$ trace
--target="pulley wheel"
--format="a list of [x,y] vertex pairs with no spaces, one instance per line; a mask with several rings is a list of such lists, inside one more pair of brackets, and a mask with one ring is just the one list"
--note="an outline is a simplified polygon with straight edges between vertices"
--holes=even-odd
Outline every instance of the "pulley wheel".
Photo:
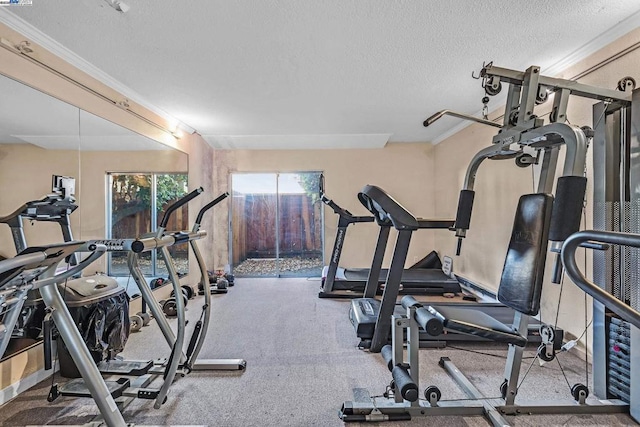
[[428,386],[424,391],[424,396],[426,400],[430,402],[432,401],[432,397],[434,397],[436,402],[438,402],[441,398],[441,392],[438,387],[434,386]]
[[589,396],[589,392],[588,387],[581,383],[576,383],[571,389],[571,393],[575,400],[577,401],[581,401],[581,396],[585,399]]
[[538,357],[542,360],[546,362],[550,362],[554,360],[555,358],[555,351],[552,351],[552,354],[550,355],[547,354],[546,347],[545,345],[541,345],[538,349]]

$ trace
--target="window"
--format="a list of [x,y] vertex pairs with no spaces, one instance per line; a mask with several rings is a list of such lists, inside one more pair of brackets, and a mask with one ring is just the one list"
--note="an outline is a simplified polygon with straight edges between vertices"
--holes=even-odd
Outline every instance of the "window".
[[320,172],[296,172],[294,173],[232,173],[231,178],[232,189],[231,248],[233,271],[237,276],[302,276],[309,277],[320,276],[323,264],[323,230],[322,205],[318,195]]
[[[108,238],[135,238],[156,230],[168,206],[188,192],[188,175],[184,173],[161,174],[155,173],[109,173],[108,178],[108,197],[107,228]],[[156,277],[167,277],[168,273],[165,265],[156,250],[140,255],[140,267],[145,276]],[[113,252],[109,254],[108,274],[112,276],[128,276],[127,252]],[[184,274],[188,273],[188,244],[182,244],[168,248],[176,264],[178,273]],[[175,211],[167,225],[167,231],[185,230],[190,229],[188,222],[188,205]]]

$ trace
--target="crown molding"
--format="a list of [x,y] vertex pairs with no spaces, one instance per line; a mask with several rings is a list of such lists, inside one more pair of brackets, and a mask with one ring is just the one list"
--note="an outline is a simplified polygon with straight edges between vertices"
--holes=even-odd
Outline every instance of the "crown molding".
[[572,66],[630,32],[640,27],[640,10],[621,21],[616,25],[607,30],[585,44],[564,58],[540,71],[549,76],[556,76]]
[[[568,55],[564,58],[549,66],[542,69],[543,74],[551,77],[555,77],[570,67],[585,59],[596,52],[628,33],[640,27],[640,11],[638,11],[618,23],[618,24],[602,33]],[[474,123],[464,121],[438,136],[431,142],[434,146],[454,135]],[[481,117],[482,110],[478,110],[473,116]],[[502,102],[507,98],[504,96]]]
[[179,124],[182,129],[189,133],[195,133],[194,129],[178,120],[146,99],[140,94],[84,59],[52,38],[10,11],[4,7],[0,9],[0,22],[35,43],[79,70],[103,84],[118,92],[130,100],[161,117],[165,118],[169,122]]

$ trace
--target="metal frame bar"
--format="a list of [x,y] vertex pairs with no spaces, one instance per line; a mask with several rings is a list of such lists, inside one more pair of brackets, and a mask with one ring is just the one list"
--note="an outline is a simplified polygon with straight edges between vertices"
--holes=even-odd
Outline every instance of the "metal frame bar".
[[363,298],[373,298],[376,296],[379,286],[379,279],[390,232],[391,225],[380,225],[380,228],[377,241],[371,266],[363,294]]
[[[402,275],[406,259],[413,230],[398,230],[396,243],[390,267],[387,276],[384,289],[373,337],[371,342],[370,351],[375,352],[379,352],[383,346],[388,343],[391,324],[391,317],[394,311],[397,297],[399,293]],[[373,273],[373,267],[370,274],[370,280]]]
[[[560,89],[569,89],[572,95],[598,100],[614,101],[618,101],[625,104],[631,103],[631,98],[629,94],[624,92],[592,86],[576,82],[575,80],[569,80],[542,76],[538,76],[538,84],[549,88],[553,91]],[[522,86],[527,77],[527,72],[523,72],[494,66],[492,65],[486,65],[481,72],[482,77],[498,76],[501,81],[513,85]]]
[[[407,420],[415,417],[484,415],[494,427],[502,427],[510,425],[503,415],[534,414],[608,414],[629,412],[630,408],[628,404],[619,400],[599,400],[588,404],[548,402],[540,402],[534,405],[515,405],[516,390],[522,356],[523,348],[514,349],[510,344],[508,359],[505,365],[505,377],[510,378],[506,399],[486,398],[475,386],[455,365],[448,357],[440,358],[440,365],[470,399],[452,401],[442,400],[428,406],[422,401],[409,402],[402,399],[401,394],[397,387],[393,391],[393,395],[387,398],[373,397],[368,402],[358,401],[345,401],[339,414],[343,421],[361,421],[374,422]],[[408,307],[406,315],[393,315],[392,341],[393,365],[406,363],[403,342],[404,329],[407,337],[407,356],[412,379],[419,389],[419,346],[411,344],[418,334],[419,326],[415,318],[415,307]],[[527,325],[529,316],[523,315],[514,317],[514,325]],[[503,401],[503,405],[496,405],[494,401]]]
[[[211,320],[211,294],[206,265],[196,241],[192,239],[189,243],[196,259],[199,267],[203,285],[204,297],[203,309],[204,313],[201,331],[192,354],[190,364],[187,368],[200,371],[205,370],[243,370],[246,366],[246,361],[243,359],[214,359],[198,360],[198,356],[200,352],[207,334],[209,325]],[[198,232],[200,228],[200,224],[196,222],[192,230],[194,232]]]

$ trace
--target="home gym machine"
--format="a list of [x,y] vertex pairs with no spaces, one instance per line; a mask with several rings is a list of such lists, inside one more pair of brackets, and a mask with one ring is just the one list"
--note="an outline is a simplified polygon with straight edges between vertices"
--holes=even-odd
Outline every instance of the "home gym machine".
[[[324,191],[324,178],[321,174],[320,183],[320,194],[322,202],[331,208],[339,217],[336,237],[329,264],[323,271],[322,285],[319,294],[319,298],[359,298],[364,294],[371,272],[371,268],[353,268],[345,269],[339,267],[339,262],[346,235],[347,227],[351,224],[365,222],[376,222],[380,229],[373,260],[373,265],[381,265],[384,255],[392,222],[379,220],[377,216],[355,216],[327,197]],[[401,293],[437,295],[460,292],[460,286],[457,280],[449,274],[443,273],[442,264],[436,252],[433,251],[408,269],[403,269],[401,281],[402,285]],[[374,294],[381,294],[388,275],[388,269],[377,268],[379,272],[376,284],[376,288],[372,288]]]
[[[58,395],[78,397],[91,397],[96,403],[105,422],[109,425],[125,426],[124,421],[115,400],[121,397],[130,397],[155,400],[154,407],[159,408],[166,400],[169,387],[179,373],[179,362],[183,361],[182,352],[184,341],[184,314],[178,321],[178,331],[174,340],[169,343],[171,350],[169,358],[152,361],[126,361],[114,360],[104,361],[97,365],[91,357],[85,345],[57,287],[51,289],[41,288],[42,296],[62,337],[67,345],[68,350],[82,377],[68,382],[59,387],[53,386],[48,399],[54,400]],[[206,232],[192,233],[179,232],[165,235],[160,238],[152,237],[136,239],[122,239],[118,242],[112,242],[112,249],[123,250],[129,250],[139,253],[187,242],[205,237]],[[156,324],[166,326],[172,336],[170,328],[157,302],[146,301],[156,319]],[[167,261],[167,265],[174,290],[180,292],[179,281],[172,261]],[[148,387],[159,374],[162,379],[160,387]],[[120,376],[115,380],[103,380],[102,374]],[[95,242],[87,242],[79,250],[85,251]],[[178,304],[183,303],[178,298]],[[178,308],[184,310],[183,305]],[[123,407],[129,402],[125,401]]]
[[[407,310],[405,315],[394,315],[393,322],[392,344],[383,348],[382,355],[393,378],[391,391],[386,398],[370,398],[371,402],[345,402],[339,414],[344,422],[367,421],[398,421],[420,416],[453,415],[485,415],[494,426],[505,426],[510,424],[504,416],[526,414],[597,414],[629,412],[636,421],[640,421],[638,401],[640,386],[631,371],[625,380],[629,385],[631,402],[608,398],[587,400],[589,391],[586,385],[578,383],[569,388],[574,401],[564,403],[558,400],[521,404],[515,402],[518,389],[510,386],[518,381],[523,350],[528,340],[516,331],[478,312],[472,317],[453,319],[450,312],[442,312],[438,308],[413,305],[407,295],[402,301]],[[424,400],[420,399],[418,340],[418,330],[428,324],[433,329],[444,327],[466,333],[481,334],[497,342],[509,343],[510,350],[505,371],[506,378],[500,388],[502,404],[495,404],[496,398],[486,398],[447,357],[441,358],[440,364],[467,394],[468,400],[441,401],[442,393],[437,386],[429,385],[424,391]],[[539,289],[542,285],[542,277],[549,225],[551,195],[534,194],[521,197],[499,290],[502,301],[524,314],[539,307]],[[640,248],[640,235],[590,231],[576,233],[567,239],[562,248],[562,260],[570,280],[623,321],[629,323],[632,333],[630,339],[637,339],[640,323],[640,313],[587,279],[575,263],[575,251],[582,244],[603,248],[609,245],[622,245]],[[547,362],[553,361],[557,355],[548,353],[544,344],[538,348],[538,357]],[[538,239],[522,239],[523,232]],[[407,351],[406,358],[404,352],[405,342]]]
[[[393,318],[395,347],[385,347],[383,354],[394,379],[386,398],[369,398],[343,404],[340,416],[345,421],[407,420],[413,416],[485,414],[495,426],[509,425],[503,416],[525,413],[605,413],[629,411],[637,420],[638,384],[630,384],[639,360],[634,354],[629,362],[608,355],[617,364],[615,376],[604,374],[608,367],[594,355],[594,376],[602,368],[603,383],[628,385],[630,402],[614,398],[616,393],[595,394],[603,401],[586,402],[589,392],[585,384],[577,384],[570,388],[575,401],[566,406],[548,402],[533,406],[515,405],[523,351],[528,339],[518,331],[526,330],[530,316],[538,314],[548,240],[552,251],[558,253],[565,241],[565,251],[573,253],[578,244],[603,251],[608,247],[597,241],[637,246],[637,239],[607,239],[591,235],[581,240],[570,237],[579,227],[586,186],[584,171],[588,135],[594,137],[594,144],[611,153],[619,153],[621,147],[628,147],[631,120],[624,120],[625,111],[632,105],[630,92],[601,89],[570,81],[540,76],[539,67],[531,67],[524,73],[495,67],[491,63],[483,68],[481,74],[487,95],[497,95],[503,82],[510,83],[503,124],[492,145],[476,156],[467,172],[456,221],[456,234],[460,240],[468,229],[473,197],[472,186],[478,164],[492,153],[501,153],[529,163],[535,158],[523,158],[522,148],[528,146],[537,150],[536,162],[542,156],[538,193],[522,197],[517,211],[497,298],[516,311],[512,326],[508,326],[478,311],[472,314],[462,310],[436,306],[418,307],[406,301],[407,315]],[[440,401],[441,393],[435,386],[425,389],[425,400],[421,402],[418,396],[417,320],[424,324],[424,318],[441,323],[445,329],[482,336],[491,340],[509,344],[504,379],[499,388],[504,404],[497,406],[481,394],[450,360],[442,357],[440,364],[467,394],[470,401]],[[638,341],[637,328],[640,324],[640,313],[626,301],[610,295],[576,275],[575,262],[567,262],[569,255],[562,254],[569,276],[600,304],[604,319],[594,319],[594,339],[605,342],[604,326],[598,329],[598,321],[605,325],[616,314],[608,344],[620,353],[631,352],[631,346]],[[600,101],[594,108],[594,131],[566,124],[566,108],[571,94]],[[554,329],[547,325],[540,332],[545,338],[536,356],[548,362],[556,358],[552,340]],[[550,197],[560,143],[567,147],[563,175],[558,181],[552,210]],[[533,113],[535,104],[545,100],[551,92],[556,94],[548,125]],[[620,282],[627,288],[622,294],[635,295],[636,305],[640,286],[622,278]],[[409,360],[405,362],[402,350],[402,331],[408,327]],[[562,271],[558,254],[552,282],[559,281]],[[449,112],[443,111],[426,120],[425,125]],[[630,332],[626,333],[619,325],[627,323]],[[630,85],[620,83],[619,89],[628,89]],[[625,379],[624,368],[632,371]],[[482,122],[486,120],[470,118]]]

